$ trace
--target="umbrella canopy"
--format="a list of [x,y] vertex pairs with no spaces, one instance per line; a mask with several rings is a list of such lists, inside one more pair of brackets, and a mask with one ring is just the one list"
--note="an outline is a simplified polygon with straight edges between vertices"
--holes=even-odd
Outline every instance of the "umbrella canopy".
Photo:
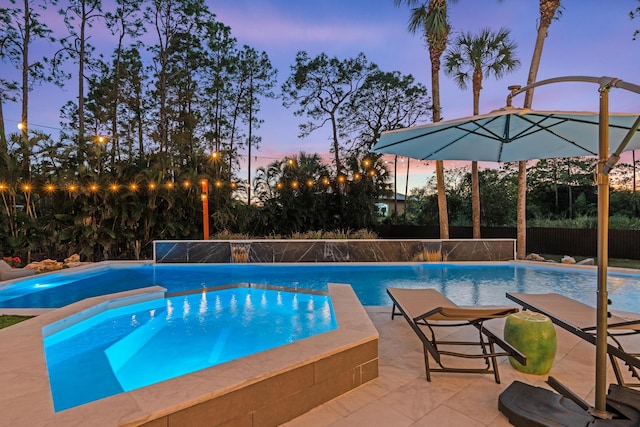
[[[640,148],[640,134],[636,131],[640,126],[640,114],[609,114],[608,93],[611,88],[620,88],[640,94],[640,86],[609,77],[567,76],[540,81],[523,87],[513,86],[504,109],[489,114],[393,131],[384,132],[371,150],[375,152],[399,155],[425,160],[469,160],[502,162],[549,158],[588,156],[598,156],[598,247],[596,357],[595,388],[595,406],[592,413],[602,418],[609,417],[606,408],[607,304],[608,225],[609,207],[609,186],[608,173],[617,161],[622,151]],[[565,112],[557,111],[534,111],[527,109],[517,109],[510,106],[513,96],[543,85],[561,82],[586,82],[599,84],[600,104],[598,113]]]
[[[383,132],[379,140],[371,150],[375,152],[399,155],[422,160],[468,160],[502,162],[550,158],[597,156],[599,140],[599,113],[582,112],[538,111],[506,107],[488,114],[391,131]],[[639,114],[609,114],[609,132],[612,148],[615,149],[632,127]],[[625,150],[640,149],[640,134],[634,133]]]

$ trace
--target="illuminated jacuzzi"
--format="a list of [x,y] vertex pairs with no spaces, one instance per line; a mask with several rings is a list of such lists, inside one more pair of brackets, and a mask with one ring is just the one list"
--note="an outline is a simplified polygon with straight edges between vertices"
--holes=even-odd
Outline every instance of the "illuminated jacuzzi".
[[105,310],[71,325],[66,319],[43,328],[46,358],[55,410],[59,411],[112,395],[136,389],[274,348],[332,330],[337,327],[330,298],[326,295],[260,288],[239,285],[229,288],[155,299]]
[[3,420],[10,425],[77,425],[128,426],[187,425],[191,427],[239,424],[246,425],[279,425],[378,376],[378,333],[349,285],[329,284],[329,293],[337,325],[335,329],[277,347],[153,384],[116,394],[58,412],[54,410],[45,357],[43,329],[50,335],[101,312],[165,297],[163,288],[155,287],[87,299],[41,315],[0,331],[0,361],[0,380],[4,386],[0,393],[0,404],[3,408]]

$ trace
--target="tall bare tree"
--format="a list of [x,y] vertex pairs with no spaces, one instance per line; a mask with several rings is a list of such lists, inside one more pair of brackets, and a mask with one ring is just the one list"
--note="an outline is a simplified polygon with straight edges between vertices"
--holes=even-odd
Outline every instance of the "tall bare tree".
[[[41,12],[56,4],[56,0],[45,0],[35,1],[23,0],[22,9],[18,6],[7,8],[0,8],[0,59],[6,59],[15,65],[21,72],[21,81],[20,85],[22,97],[21,122],[21,146],[27,151],[22,167],[22,172],[25,177],[30,176],[30,157],[28,133],[29,127],[28,107],[29,103],[29,93],[37,82],[52,81],[53,74],[45,73],[45,64],[43,59],[32,62],[29,52],[31,44],[36,40],[41,39],[53,42],[52,32],[43,21],[39,20]],[[0,102],[9,98],[7,92],[0,96]],[[5,89],[15,86],[14,82],[6,82]],[[18,4],[15,0],[9,0],[12,5]]]
[[243,100],[243,119],[248,128],[247,143],[247,167],[248,171],[247,180],[247,204],[251,204],[251,176],[252,148],[259,148],[260,137],[255,135],[255,131],[259,126],[261,122],[257,116],[260,106],[261,97],[275,97],[272,89],[276,83],[277,74],[277,70],[273,68],[266,52],[259,52],[252,48],[245,45],[238,55],[238,67],[237,86],[245,89],[241,92],[247,93]]
[[116,10],[105,15],[107,26],[118,39],[117,45],[115,49],[113,61],[113,98],[111,104],[111,142],[112,146],[111,157],[111,163],[114,164],[117,156],[120,160],[120,153],[118,129],[118,114],[122,96],[121,92],[122,82],[126,77],[126,71],[122,66],[122,58],[124,54],[124,40],[127,35],[135,40],[141,36],[144,32],[142,17],[140,10],[143,0],[116,0]]
[[68,56],[77,61],[78,79],[78,115],[77,156],[78,164],[82,169],[84,162],[84,156],[87,139],[85,132],[85,87],[86,73],[90,64],[91,54],[94,49],[88,42],[90,36],[89,31],[96,19],[102,17],[102,5],[101,0],[70,0],[66,8],[59,11],[64,17],[64,21],[68,31],[69,35],[61,39],[63,49],[59,52]]
[[[527,81],[527,85],[536,81],[538,71],[545,41],[550,26],[560,7],[561,0],[540,0],[540,5],[539,9],[540,15],[536,40]],[[516,254],[518,259],[524,259],[526,255],[526,177],[527,161],[519,161],[518,166],[517,231],[517,245]],[[530,108],[532,104],[533,94],[533,88],[525,94],[524,108]]]

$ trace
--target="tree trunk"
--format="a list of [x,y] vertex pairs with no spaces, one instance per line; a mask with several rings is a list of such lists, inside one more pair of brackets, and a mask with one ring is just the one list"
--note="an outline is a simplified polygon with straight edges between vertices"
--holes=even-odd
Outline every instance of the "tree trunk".
[[639,215],[636,191],[637,186],[636,183],[636,161],[635,150],[632,150],[632,154],[633,174],[633,196],[634,214],[636,217]]
[[247,205],[251,205],[251,164],[252,132],[253,128],[252,124],[253,120],[253,105],[254,101],[253,92],[253,79],[251,76],[249,85],[250,89],[249,103],[248,132],[248,163],[247,167],[248,171],[247,194]]
[[478,161],[472,161],[472,213],[473,235],[473,239],[481,239],[480,222],[480,201],[479,186]]
[[[560,5],[560,0],[540,0],[540,23],[537,34],[536,41],[528,75],[527,84],[534,83],[536,79],[544,44],[548,29],[557,10]],[[518,185],[517,218],[517,259],[524,259],[526,255],[526,161],[519,161]],[[524,108],[531,108],[533,95],[533,90],[528,90],[525,95]]]
[[5,131],[5,127],[3,109],[3,105],[4,95],[0,90],[0,167],[2,164],[2,154],[6,154],[8,151],[8,146]]
[[403,218],[406,222],[407,207],[409,184],[410,164],[410,158],[407,158],[407,168],[405,186],[405,197],[403,214]]
[[526,177],[527,169],[526,171],[527,161],[518,161],[519,170],[518,168],[517,213],[517,242],[516,253],[517,259],[524,259],[526,256]]
[[31,12],[29,0],[24,0],[24,28],[22,66],[22,108],[21,121],[23,125],[21,129],[21,136],[24,153],[24,157],[22,165],[22,174],[25,179],[31,181],[31,170],[30,163],[31,151],[29,146],[28,131],[29,127],[28,116],[29,79],[29,52],[31,29]]
[[394,220],[394,224],[397,224],[398,218],[398,211],[397,194],[398,196],[397,189],[397,161],[398,157],[396,154],[394,157],[394,212],[393,216]]
[[[471,179],[472,207],[472,219],[473,239],[481,239],[480,222],[480,201],[479,186],[478,161],[472,161]],[[473,75],[473,115],[479,115],[479,103],[480,93],[482,86],[482,69],[475,68]]]
[[[444,174],[444,164],[442,160],[436,160],[436,173],[437,183],[438,205],[440,232],[440,239],[449,239],[449,229],[447,205],[445,185]],[[440,104],[439,81],[439,72],[440,66],[439,55],[434,59],[435,54],[431,54],[432,74],[432,88],[433,122],[440,122]]]
[[85,55],[85,46],[86,42],[85,35],[86,18],[85,9],[85,4],[82,2],[82,12],[80,26],[79,48],[78,83],[78,149],[77,154],[78,164],[81,170],[83,169],[84,157],[85,149],[84,145],[85,141],[84,129],[85,125],[84,118],[84,79]]

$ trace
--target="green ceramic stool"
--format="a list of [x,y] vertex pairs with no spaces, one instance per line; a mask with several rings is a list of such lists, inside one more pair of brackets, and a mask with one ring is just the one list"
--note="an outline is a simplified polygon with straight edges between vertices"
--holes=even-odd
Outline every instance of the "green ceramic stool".
[[526,365],[523,365],[511,357],[509,357],[511,365],[516,369],[524,373],[542,375],[548,373],[552,366],[554,361],[557,345],[556,334],[554,326],[550,319],[546,316],[539,313],[528,311],[523,311],[512,314],[507,317],[504,330],[504,340],[525,355],[527,359]]

